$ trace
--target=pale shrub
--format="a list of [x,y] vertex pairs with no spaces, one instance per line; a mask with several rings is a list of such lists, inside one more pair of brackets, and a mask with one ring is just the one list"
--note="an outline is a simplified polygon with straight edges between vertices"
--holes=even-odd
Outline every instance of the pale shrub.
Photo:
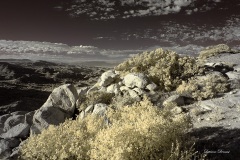
[[186,56],[185,57],[181,57],[181,56],[172,51],[167,51],[169,50],[164,51],[163,49],[156,49],[155,51],[147,52],[145,52],[134,57],[129,59],[115,67],[115,70],[120,71],[121,71],[122,76],[130,72],[140,72],[144,73],[149,76],[152,81],[159,85],[160,89],[167,91],[171,91],[176,89],[176,87],[180,84],[182,80],[185,80],[200,72],[199,67],[196,62],[195,58]]
[[215,56],[221,53],[226,52],[230,53],[233,52],[230,48],[230,47],[225,44],[218,44],[220,45],[211,46],[207,47],[199,53],[199,58],[201,59],[205,59],[210,57]]
[[184,160],[191,159],[193,155],[195,155],[193,148],[186,149],[185,133],[190,126],[189,120],[184,116],[174,117],[170,112],[162,111],[155,107],[146,98],[141,102],[128,106],[122,107],[118,110],[109,109],[107,116],[110,124],[105,123],[105,117],[97,117],[93,115],[88,115],[85,119],[69,120],[58,126],[51,126],[39,135],[31,135],[21,149],[21,159],[41,159],[52,160],[73,159],[86,160],[91,159],[104,160],[108,160],[112,159],[116,160],[143,159],[157,159]]
[[88,152],[91,148],[89,141],[94,138],[98,131],[103,128],[103,118],[99,117],[98,118],[93,116],[88,116],[83,120],[78,119],[74,121],[72,120],[68,120],[58,126],[51,126],[47,129],[43,131],[40,135],[31,135],[26,141],[26,142],[21,149],[21,159],[28,160],[28,159],[33,160],[49,160],[78,159],[82,160],[83,159],[89,159]]
[[[108,112],[109,119],[112,125],[106,129],[99,131],[95,139],[91,143],[92,148],[90,154],[91,159],[112,160],[149,159],[147,160],[164,159],[190,159],[194,154],[193,150],[183,150],[183,139],[185,131],[189,128],[189,123],[185,116],[181,117],[173,118],[169,112],[164,112],[153,106],[147,99],[139,103],[135,103],[131,106],[122,107],[120,110],[114,111],[112,110]],[[181,146],[181,149],[177,147]]]
[[190,81],[187,82],[183,81],[182,84],[178,87],[176,91],[180,94],[194,98],[196,100],[200,100],[212,98],[216,96],[220,93],[223,93],[229,90],[229,84],[227,78],[219,74],[218,75],[214,74],[210,74],[208,75],[207,75],[203,78],[194,77],[188,80]]

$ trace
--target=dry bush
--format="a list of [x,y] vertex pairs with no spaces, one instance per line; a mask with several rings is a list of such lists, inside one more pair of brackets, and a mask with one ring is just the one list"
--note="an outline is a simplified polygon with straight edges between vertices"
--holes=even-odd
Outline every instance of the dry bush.
[[200,72],[199,67],[196,62],[195,58],[186,56],[182,57],[175,53],[175,52],[161,49],[157,49],[157,50],[149,52],[145,52],[134,57],[120,64],[116,67],[115,66],[115,70],[120,71],[121,71],[122,76],[130,72],[140,72],[144,73],[149,76],[152,81],[159,85],[160,89],[167,91],[171,91],[175,89],[180,84],[182,80],[185,80]]
[[81,102],[80,106],[77,106],[79,110],[84,110],[90,105],[94,105],[98,103],[110,104],[112,100],[113,96],[114,98],[114,93],[110,93],[97,91],[93,91],[93,92],[88,93],[90,94],[83,95],[79,98],[80,104]]
[[210,74],[208,75],[207,75],[203,78],[194,77],[188,80],[190,81],[187,82],[183,81],[181,85],[178,87],[176,91],[180,94],[190,97],[194,98],[196,100],[200,100],[207,99],[215,97],[220,93],[223,93],[229,90],[229,84],[226,77],[225,77],[220,74]]
[[93,115],[88,115],[85,119],[69,120],[58,126],[52,126],[45,130],[39,135],[31,135],[21,149],[21,159],[43,159],[50,160],[57,159],[61,160],[64,159],[95,160],[112,160],[149,159],[154,159],[184,160],[191,159],[193,155],[195,155],[193,148],[186,149],[185,132],[190,127],[188,119],[183,116],[177,117],[173,117],[170,112],[162,111],[152,105],[149,100],[144,99],[144,101],[128,106],[122,107],[118,110],[114,110],[110,109],[107,114],[110,125],[106,125],[104,117],[97,117]]
[[82,159],[86,160],[89,159],[88,152],[91,148],[89,141],[94,138],[98,131],[103,128],[103,119],[100,117],[89,116],[82,120],[68,120],[62,124],[58,126],[51,126],[47,129],[43,131],[40,135],[32,135],[27,139],[25,144],[21,147],[21,155],[20,159],[27,160],[58,160],[69,159],[73,160],[77,159],[82,160]]
[[190,159],[194,154],[193,150],[184,150],[184,144],[183,139],[185,131],[189,128],[189,124],[188,120],[184,117],[177,118],[173,118],[169,112],[164,112],[153,106],[149,101],[145,99],[144,101],[128,106],[122,107],[116,111],[112,110],[108,112],[108,115],[111,126],[106,129],[102,130],[97,134],[95,139],[91,143],[92,148],[90,154],[91,159],[111,160],[150,159],[154,160],[157,159]]
[[123,90],[122,94],[115,95],[112,100],[110,106],[112,108],[120,108],[120,107],[133,104],[136,100],[137,99],[132,98],[127,91],[125,93]]
[[218,44],[220,45],[211,46],[207,47],[199,53],[199,58],[204,60],[205,59],[210,57],[215,56],[221,53],[226,52],[230,53],[233,52],[230,48],[230,47],[225,44]]

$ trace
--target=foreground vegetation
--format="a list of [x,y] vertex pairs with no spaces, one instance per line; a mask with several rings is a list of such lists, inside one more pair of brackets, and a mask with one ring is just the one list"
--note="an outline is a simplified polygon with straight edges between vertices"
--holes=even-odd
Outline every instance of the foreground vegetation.
[[[121,160],[140,159],[153,160],[157,159],[170,160],[179,160],[204,159],[204,155],[201,155],[194,151],[193,142],[186,135],[187,131],[191,128],[191,122],[188,116],[183,114],[175,115],[165,108],[160,108],[153,105],[149,98],[145,97],[139,102],[135,102],[131,99],[126,101],[126,97],[107,93],[93,92],[87,95],[82,96],[81,103],[78,107],[80,111],[85,109],[90,105],[98,103],[104,103],[109,106],[107,112],[102,117],[94,114],[89,114],[83,119],[79,117],[75,120],[67,120],[58,126],[51,126],[38,135],[32,135],[26,140],[21,149],[21,155],[20,159],[50,159],[55,160],[59,159],[100,160]],[[211,75],[205,79],[199,81],[198,77],[205,73],[200,61],[205,58],[216,54],[229,49],[225,46],[220,46],[220,49],[209,48],[210,52],[205,51],[201,53],[199,59],[186,56],[181,56],[171,51],[166,51],[159,49],[138,55],[122,63],[115,68],[122,76],[128,73],[141,72],[148,76],[153,82],[157,84],[160,92],[175,92],[199,100],[213,97],[228,90],[227,85],[227,81],[223,76]]]
[[191,146],[192,144],[186,142],[186,138],[185,133],[190,126],[189,118],[182,116],[174,117],[169,111],[161,110],[153,106],[149,100],[145,98],[142,102],[137,102],[130,106],[125,106],[117,110],[110,109],[105,117],[99,117],[95,115],[89,115],[85,118],[83,120],[79,118],[76,120],[69,120],[58,126],[51,126],[39,135],[32,135],[23,146],[21,152],[22,152],[21,159],[99,159],[110,159],[114,160],[131,159],[170,159],[174,160],[181,159],[190,159],[196,154]]

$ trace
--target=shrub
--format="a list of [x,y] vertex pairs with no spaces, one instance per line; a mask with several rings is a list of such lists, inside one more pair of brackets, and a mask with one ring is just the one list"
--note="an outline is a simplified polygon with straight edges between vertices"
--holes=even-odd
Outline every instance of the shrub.
[[232,52],[233,52],[230,48],[230,47],[225,44],[218,44],[220,45],[211,46],[207,47],[199,53],[199,58],[204,60],[205,59],[210,57],[215,56],[219,54],[225,52],[229,52],[227,53]]
[[229,85],[227,81],[227,78],[220,74],[214,74],[214,72],[211,74],[209,74],[203,77],[204,76],[198,77],[194,77],[188,80],[190,81],[187,82],[183,81],[181,85],[177,88],[177,92],[180,94],[194,98],[196,100],[201,100],[215,97],[216,96],[220,93],[223,93],[229,90]]
[[103,128],[103,122],[102,118],[98,117],[99,118],[92,116],[88,116],[82,120],[78,119],[74,121],[72,120],[68,120],[58,126],[50,126],[39,135],[32,135],[28,138],[24,144],[21,149],[21,155],[20,159],[26,160],[30,159],[43,160],[57,160],[70,159],[75,160],[73,159],[85,160],[89,159],[88,152],[91,147],[89,141],[94,138],[98,131]]
[[98,103],[101,103],[110,104],[114,95],[114,93],[110,93],[97,91],[93,91],[88,94],[84,95],[81,95],[83,96],[79,98],[81,104],[77,107],[81,110],[85,110],[89,105],[94,105]]
[[[184,117],[179,118],[175,118],[168,113],[161,111],[153,106],[147,99],[139,103],[135,103],[131,106],[122,107],[120,110],[114,111],[113,110],[108,112],[109,119],[112,124],[111,126],[104,130],[99,131],[99,132],[96,136],[95,140],[91,142],[92,149],[90,155],[92,159],[110,159],[114,160],[131,159],[166,159],[170,158],[172,154],[171,150],[176,150],[176,146],[183,146],[183,139],[185,131],[189,128],[189,124],[188,120]],[[179,159],[188,151],[183,151],[183,147],[178,151],[179,155],[175,159]],[[185,155],[190,160],[193,153],[192,150],[189,154]]]
[[175,53],[175,52],[161,49],[157,49],[157,50],[149,52],[145,52],[142,54],[136,56],[120,64],[116,67],[115,66],[115,70],[120,71],[121,71],[122,76],[130,72],[142,72],[149,76],[152,81],[159,85],[160,89],[167,91],[171,91],[176,89],[176,87],[180,84],[182,80],[185,80],[200,72],[199,67],[196,62],[195,58],[186,56],[182,57]]
[[192,148],[186,150],[184,138],[186,130],[190,127],[188,119],[184,116],[176,117],[172,116],[169,112],[162,111],[155,107],[145,98],[144,101],[128,106],[122,107],[118,110],[109,109],[107,115],[110,125],[104,124],[104,117],[97,117],[93,115],[88,115],[85,119],[69,120],[58,126],[52,126],[45,130],[39,135],[31,135],[21,149],[21,159],[28,159],[86,159],[84,160],[93,159],[102,159],[100,160],[109,159],[119,160],[126,159],[170,159],[174,160],[183,159],[190,159],[195,154]]

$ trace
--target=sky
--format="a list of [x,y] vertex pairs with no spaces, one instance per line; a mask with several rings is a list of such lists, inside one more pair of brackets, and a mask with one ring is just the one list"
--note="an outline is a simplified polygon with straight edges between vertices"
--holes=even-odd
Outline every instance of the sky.
[[[81,45],[88,46],[94,46],[103,49],[113,49],[117,50],[130,49],[144,49],[156,46],[178,46],[195,45],[206,46],[211,44],[226,43],[233,45],[238,44],[240,37],[240,0],[116,0],[21,0],[0,0],[0,40],[23,41],[35,41],[42,42],[63,43],[72,46],[77,46]],[[4,42],[3,44],[9,44]]]

